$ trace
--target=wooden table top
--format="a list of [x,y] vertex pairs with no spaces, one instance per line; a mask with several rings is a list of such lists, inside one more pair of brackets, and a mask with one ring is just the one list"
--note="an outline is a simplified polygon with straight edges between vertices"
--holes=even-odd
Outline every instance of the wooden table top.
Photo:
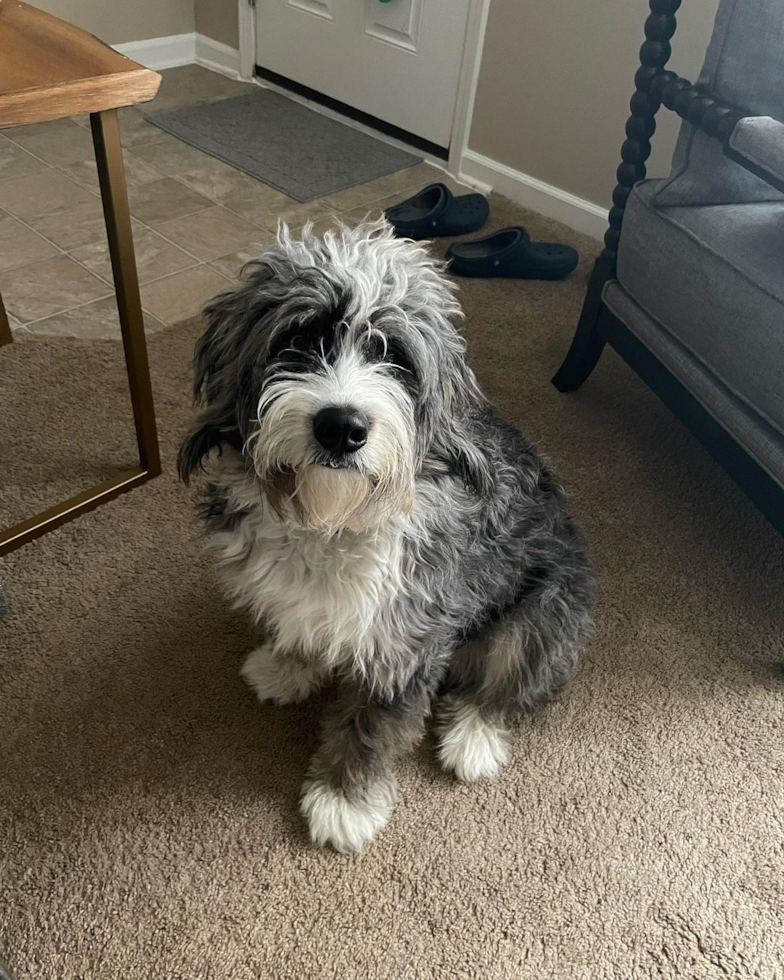
[[83,30],[20,0],[0,0],[0,128],[45,121],[83,113],[97,112],[148,101],[154,97],[160,85],[160,75],[134,62]]

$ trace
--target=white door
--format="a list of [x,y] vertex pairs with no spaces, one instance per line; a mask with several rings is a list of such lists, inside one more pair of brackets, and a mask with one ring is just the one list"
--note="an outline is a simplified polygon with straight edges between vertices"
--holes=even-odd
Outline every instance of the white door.
[[449,147],[470,0],[268,0],[257,0],[257,65],[443,147]]

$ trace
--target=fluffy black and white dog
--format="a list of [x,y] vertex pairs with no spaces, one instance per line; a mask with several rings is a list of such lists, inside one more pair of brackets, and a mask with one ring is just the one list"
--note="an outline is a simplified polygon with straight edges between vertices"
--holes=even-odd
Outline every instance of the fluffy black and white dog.
[[322,738],[307,775],[300,804],[314,842],[344,851],[358,851],[388,823],[396,798],[393,757],[417,744],[432,707],[438,718],[440,764],[463,781],[495,776],[507,759],[509,724],[556,696],[569,681],[590,628],[589,599],[591,577],[581,537],[567,514],[562,491],[547,466],[517,431],[497,417],[481,395],[454,324],[461,314],[452,285],[421,245],[395,238],[384,220],[316,238],[307,227],[297,241],[283,227],[276,247],[245,267],[240,285],[216,297],[206,308],[208,326],[195,351],[195,391],[202,410],[180,453],[180,472],[185,480],[211,454],[213,475],[205,507],[211,549],[219,559],[228,593],[264,625],[266,640],[246,661],[242,673],[261,699],[282,704],[300,700],[331,679],[340,689],[324,720]]

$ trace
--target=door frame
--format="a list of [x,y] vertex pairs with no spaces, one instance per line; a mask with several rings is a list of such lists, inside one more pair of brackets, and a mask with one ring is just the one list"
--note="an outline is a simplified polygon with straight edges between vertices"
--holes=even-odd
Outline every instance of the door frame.
[[[470,0],[470,4],[462,55],[449,149],[448,166],[449,172],[456,175],[460,172],[462,159],[468,144],[489,9],[490,0]],[[239,38],[239,73],[241,78],[252,80],[255,74],[256,56],[256,1],[238,0]]]
[[239,72],[240,78],[250,81],[254,79],[255,75],[256,47],[256,2],[251,3],[247,0],[238,0],[239,63]]

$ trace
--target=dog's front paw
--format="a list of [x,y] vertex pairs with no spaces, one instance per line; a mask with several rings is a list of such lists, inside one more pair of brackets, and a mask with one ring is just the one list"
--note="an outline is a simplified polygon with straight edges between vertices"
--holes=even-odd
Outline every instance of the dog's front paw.
[[247,658],[240,672],[261,702],[272,701],[279,705],[291,704],[305,700],[318,685],[318,676],[316,670],[300,663],[274,654],[269,646],[265,645],[253,651]]
[[359,852],[382,831],[390,819],[396,800],[395,781],[390,779],[359,788],[351,798],[321,779],[308,780],[303,788],[300,811],[308,822],[311,840],[318,846],[330,845],[340,853]]
[[440,733],[438,755],[443,769],[453,772],[460,781],[469,782],[497,776],[502,766],[508,761],[509,751],[506,732],[502,727],[484,718],[478,706],[457,698],[447,698],[441,712]]

